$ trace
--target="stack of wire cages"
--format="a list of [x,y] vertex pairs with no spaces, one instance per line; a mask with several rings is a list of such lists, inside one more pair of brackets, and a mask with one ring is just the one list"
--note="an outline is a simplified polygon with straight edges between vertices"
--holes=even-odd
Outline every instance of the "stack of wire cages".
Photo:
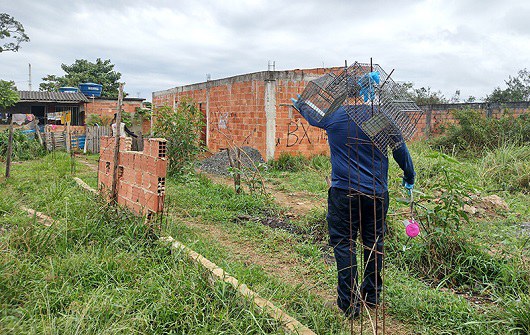
[[388,148],[392,150],[398,148],[402,143],[411,139],[415,133],[416,125],[423,113],[408,94],[403,86],[393,81],[387,73],[377,64],[362,64],[357,62],[347,68],[348,96],[344,103],[344,107],[349,116],[366,134],[383,154],[387,155]]
[[329,115],[338,109],[346,99],[348,91],[347,78],[347,68],[337,73],[329,73],[323,76],[309,82],[299,99],[299,104],[306,104],[308,107],[308,113],[311,118],[318,122],[322,120],[325,116]]

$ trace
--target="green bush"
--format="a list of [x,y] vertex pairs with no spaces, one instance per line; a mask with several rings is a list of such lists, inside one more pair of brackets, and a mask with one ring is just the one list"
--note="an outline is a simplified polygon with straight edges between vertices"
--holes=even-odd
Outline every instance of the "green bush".
[[476,153],[481,153],[485,150],[492,150],[507,144],[521,145],[530,143],[530,115],[523,114],[518,117],[514,117],[511,113],[506,112],[499,118],[488,118],[482,115],[480,111],[469,109],[461,109],[453,112],[454,116],[458,123],[448,126],[444,135],[431,140],[432,146],[447,153],[450,152],[472,155]]
[[420,242],[412,244],[410,249],[404,252],[401,251],[399,243],[390,243],[391,250],[396,253],[395,260],[401,265],[407,267],[419,277],[440,287],[446,287],[462,291],[490,294],[494,293],[505,294],[517,294],[521,292],[527,292],[530,287],[530,274],[521,267],[516,259],[499,257],[489,254],[485,247],[473,243],[461,234],[437,230],[422,238]]
[[[12,155],[12,160],[27,160],[37,158],[42,156],[47,152],[44,148],[38,141],[27,136],[20,131],[15,130],[13,134]],[[0,160],[4,161],[6,158],[8,142],[8,130],[0,133]]]
[[203,116],[192,99],[184,99],[178,104],[177,111],[168,106],[161,107],[155,112],[156,120],[154,127],[154,132],[155,136],[167,138],[168,144],[167,150],[169,159],[168,175],[178,175],[190,170],[197,156],[202,151],[202,145],[200,141],[200,135],[203,125]]

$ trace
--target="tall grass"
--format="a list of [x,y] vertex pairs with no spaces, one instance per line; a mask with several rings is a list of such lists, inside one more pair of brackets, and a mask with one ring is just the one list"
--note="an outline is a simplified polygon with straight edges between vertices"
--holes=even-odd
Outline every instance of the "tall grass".
[[[246,334],[283,333],[278,323],[255,309],[251,303],[237,296],[233,288],[221,283],[211,285],[207,273],[188,261],[187,257],[179,252],[171,253],[167,245],[159,245],[156,238],[138,217],[133,216],[127,211],[108,206],[77,189],[74,183],[63,174],[69,171],[69,159],[65,154],[48,155],[41,163],[33,162],[15,167],[12,179],[4,185],[0,205],[0,251],[0,334],[128,334],[132,333],[153,334],[208,334],[213,333]],[[58,222],[47,228],[18,210],[20,203],[52,215]]]
[[519,191],[530,192],[530,145],[523,146],[507,143],[491,151],[486,152],[480,160],[480,164],[478,164],[478,179],[481,181],[483,188],[491,188],[495,190]]

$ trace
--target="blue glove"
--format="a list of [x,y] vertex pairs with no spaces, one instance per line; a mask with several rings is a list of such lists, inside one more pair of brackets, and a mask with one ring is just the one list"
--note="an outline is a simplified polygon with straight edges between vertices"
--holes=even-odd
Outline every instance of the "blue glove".
[[404,179],[402,182],[402,186],[406,189],[408,194],[410,195],[411,194],[414,187],[414,184],[411,184],[407,183]]
[[301,103],[299,101],[301,97],[301,96],[299,93],[297,96],[297,99],[293,98],[291,98],[292,103],[296,110],[297,109],[299,112],[301,105],[300,107]]
[[373,85],[380,83],[380,73],[376,71],[363,75],[358,81],[358,84],[361,88],[359,94],[363,96],[364,102],[370,101],[375,98],[375,91]]

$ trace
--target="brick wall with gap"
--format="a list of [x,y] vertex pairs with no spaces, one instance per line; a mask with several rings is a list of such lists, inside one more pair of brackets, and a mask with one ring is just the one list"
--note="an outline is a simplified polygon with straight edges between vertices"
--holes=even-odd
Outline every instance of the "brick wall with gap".
[[[163,212],[166,174],[168,162],[166,158],[166,140],[159,138],[144,139],[144,151],[131,151],[132,138],[121,137],[118,164],[118,179],[117,183],[118,197],[118,204],[123,205],[139,215],[148,215]],[[101,194],[108,198],[112,189],[113,169],[115,138],[106,136],[101,138],[101,144],[98,177],[98,187]]]

